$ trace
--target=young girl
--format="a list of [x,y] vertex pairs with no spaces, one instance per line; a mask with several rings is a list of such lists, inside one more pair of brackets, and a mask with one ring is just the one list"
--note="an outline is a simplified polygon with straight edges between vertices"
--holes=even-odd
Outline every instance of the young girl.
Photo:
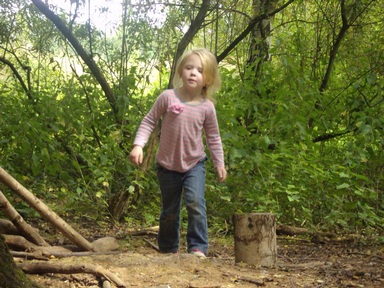
[[162,209],[160,217],[158,240],[159,250],[164,253],[177,253],[179,246],[179,239],[181,200],[183,188],[188,217],[187,240],[188,252],[200,257],[205,257],[208,250],[208,233],[205,195],[205,162],[207,158],[204,147],[202,133],[204,129],[208,147],[220,182],[224,181],[227,177],[221,140],[214,104],[210,99],[215,92],[220,88],[220,77],[216,57],[206,49],[201,48],[189,51],[179,58],[173,83],[175,88],[167,90],[160,94],[153,107],[143,119],[139,127],[129,159],[136,165],[141,165],[143,158],[143,148],[161,117],[162,121],[159,149],[157,155],[157,172],[162,198]]

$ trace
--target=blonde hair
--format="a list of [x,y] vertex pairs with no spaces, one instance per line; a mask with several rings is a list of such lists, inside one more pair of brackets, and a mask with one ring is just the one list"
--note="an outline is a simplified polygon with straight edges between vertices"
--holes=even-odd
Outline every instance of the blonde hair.
[[221,87],[221,80],[217,60],[215,55],[208,50],[204,48],[196,48],[198,49],[193,49],[186,52],[181,56],[177,63],[173,80],[173,86],[176,88],[180,88],[182,85],[181,76],[183,68],[187,58],[191,55],[195,54],[200,58],[203,70],[203,78],[206,84],[202,91],[202,96],[207,99],[213,100],[213,96]]

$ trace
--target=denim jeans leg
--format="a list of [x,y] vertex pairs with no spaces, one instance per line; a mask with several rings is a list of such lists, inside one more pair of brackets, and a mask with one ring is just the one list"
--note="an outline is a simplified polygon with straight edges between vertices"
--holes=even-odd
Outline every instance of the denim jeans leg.
[[205,181],[206,177],[205,166],[205,161],[201,161],[189,171],[185,173],[183,182],[184,186],[185,198],[186,206],[188,214],[188,223],[187,236],[188,252],[190,252],[194,249],[198,249],[207,255],[208,249],[208,230],[206,209],[205,190]]
[[164,253],[174,253],[178,251],[180,236],[179,232],[180,226],[180,212],[181,206],[182,184],[182,174],[164,169],[160,165],[157,168],[157,173],[161,191],[162,201],[162,209],[160,217],[158,240],[159,250]]

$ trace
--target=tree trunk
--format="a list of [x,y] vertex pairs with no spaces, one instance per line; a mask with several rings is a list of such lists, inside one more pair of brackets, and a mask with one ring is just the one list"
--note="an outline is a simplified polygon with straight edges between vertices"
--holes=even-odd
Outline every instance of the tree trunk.
[[96,64],[91,55],[87,53],[87,52],[79,41],[73,34],[71,31],[61,19],[61,18],[49,9],[49,6],[40,0],[31,0],[34,4],[59,30],[63,35],[71,44],[76,51],[86,64],[102,88],[114,114],[117,123],[122,123],[120,117],[116,103],[116,98],[112,89],[107,81],[98,65]]
[[[252,68],[253,74],[254,84],[260,77],[261,71],[261,67],[264,63],[270,59],[269,52],[270,44],[269,35],[272,29],[272,25],[273,15],[257,22],[251,33],[250,42],[249,52],[249,56],[247,62],[247,66]],[[257,0],[253,0],[254,17],[267,14],[268,15],[272,12],[276,1]]]
[[327,89],[330,78],[330,77],[338,51],[341,45],[342,40],[344,39],[348,30],[351,26],[347,18],[347,9],[345,5],[345,1],[341,1],[341,11],[342,25],[334,42],[329,55],[330,55],[328,62],[327,68],[323,77],[322,82],[320,88],[320,92],[324,92]]
[[198,32],[201,28],[203,24],[209,10],[210,0],[203,0],[199,10],[196,16],[191,23],[190,27],[189,28],[180,41],[177,46],[175,57],[174,57],[171,70],[171,75],[170,75],[168,87],[173,87],[172,83],[177,63],[178,59],[182,56],[184,52],[187,47],[192,41],[194,37]]
[[235,262],[243,262],[251,265],[271,267],[275,266],[277,257],[276,234],[276,230],[275,215],[268,213],[253,213],[249,214],[233,214],[235,246]]
[[281,6],[276,8],[276,9],[271,12],[267,14],[262,14],[252,18],[248,25],[239,36],[228,45],[221,54],[217,56],[218,63],[219,62],[220,62],[229,55],[234,48],[245,38],[251,33],[257,23],[258,23],[264,19],[271,17],[275,15],[287,7],[295,1],[293,0],[289,0]]
[[0,287],[5,288],[21,288],[19,287],[28,288],[36,288],[40,287],[40,286],[31,281],[16,265],[2,236],[0,234]]

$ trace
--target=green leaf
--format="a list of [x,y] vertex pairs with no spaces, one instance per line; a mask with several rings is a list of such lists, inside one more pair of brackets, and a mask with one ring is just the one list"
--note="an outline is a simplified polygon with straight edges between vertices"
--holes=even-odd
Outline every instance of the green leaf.
[[349,188],[350,186],[351,185],[347,183],[343,183],[343,184],[337,186],[336,188],[337,190]]
[[130,185],[128,189],[128,191],[131,195],[132,194],[135,192],[135,187],[131,185]]

